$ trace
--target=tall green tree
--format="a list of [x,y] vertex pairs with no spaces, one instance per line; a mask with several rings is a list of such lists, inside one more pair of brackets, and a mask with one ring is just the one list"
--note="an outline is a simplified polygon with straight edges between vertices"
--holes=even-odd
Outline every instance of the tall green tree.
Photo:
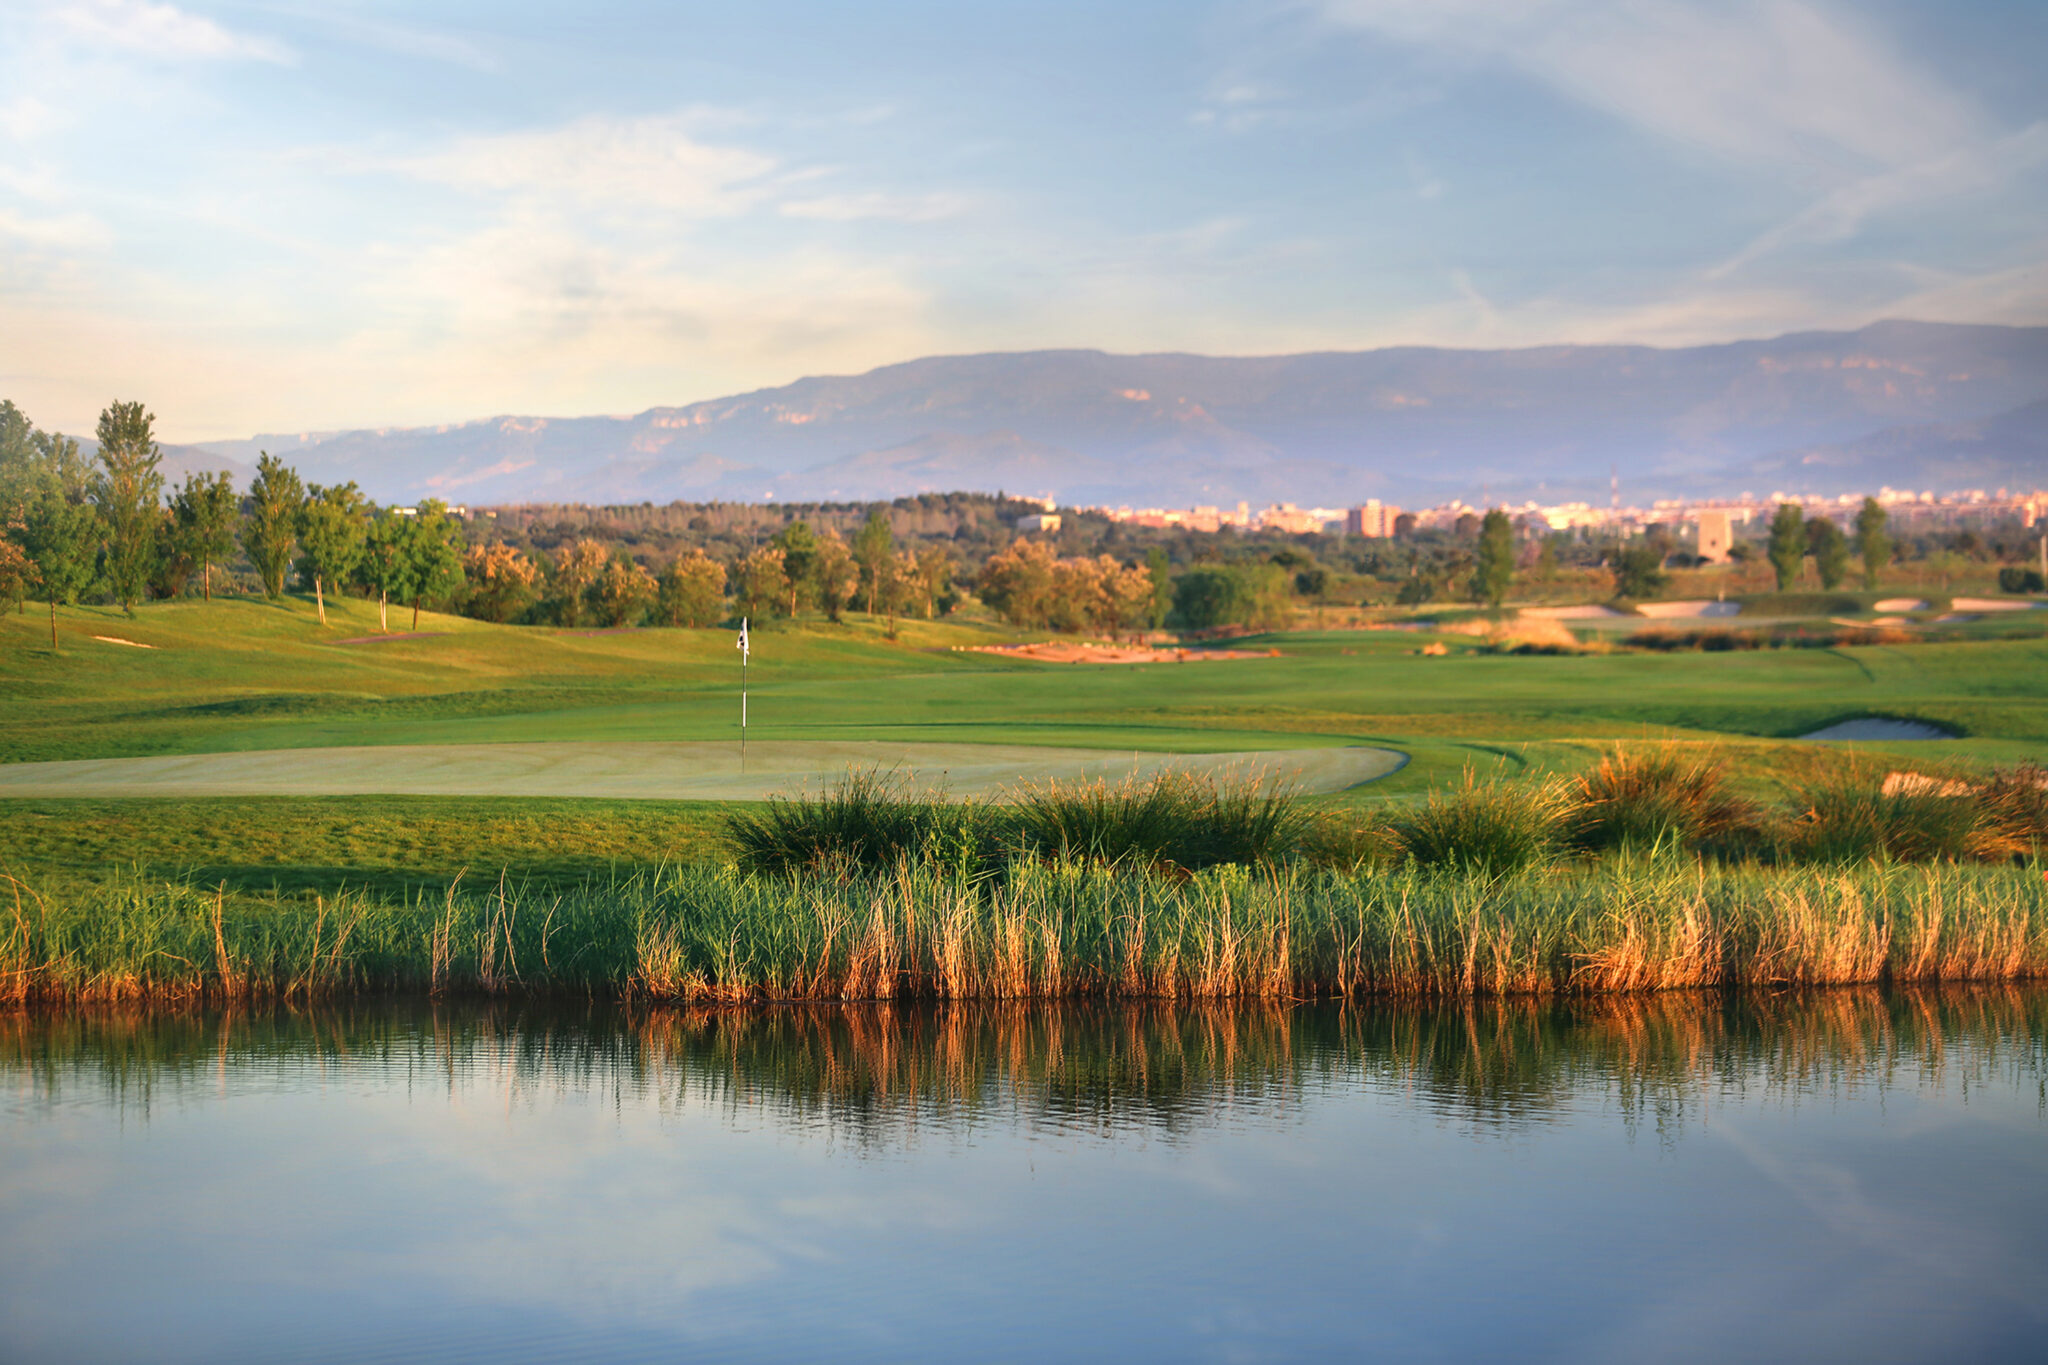
[[44,491],[59,491],[76,501],[84,496],[92,469],[90,463],[80,456],[77,440],[37,429],[13,402],[0,399],[0,509],[21,508],[30,499]]
[[1146,612],[1146,622],[1153,631],[1161,628],[1173,606],[1173,589],[1169,558],[1164,547],[1155,545],[1148,548],[1146,556],[1146,569],[1151,585],[1151,596]]
[[133,603],[144,595],[163,549],[164,523],[160,450],[153,437],[153,417],[140,402],[116,402],[103,411],[97,424],[98,468],[89,482],[88,496],[99,512],[104,539],[103,570],[110,591],[128,615],[133,616]]
[[1515,552],[1512,527],[1506,514],[1497,508],[1487,512],[1479,530],[1476,565],[1470,587],[1473,599],[1500,608],[1512,586],[1515,575]]
[[423,601],[430,597],[438,598],[451,592],[463,583],[463,551],[460,527],[447,513],[445,504],[434,498],[419,503],[404,542],[410,565],[410,591],[412,610],[412,629],[416,631]]
[[819,547],[817,538],[803,520],[794,520],[787,525],[769,543],[783,552],[783,569],[787,582],[785,598],[786,614],[793,617],[797,612],[799,596],[813,585],[813,573],[818,557]]
[[281,597],[290,565],[297,548],[300,523],[306,499],[304,486],[297,472],[278,458],[262,452],[247,500],[247,516],[240,531],[244,550],[258,572],[267,598],[274,601]]
[[1662,571],[1666,556],[1658,545],[1645,542],[1619,548],[1611,558],[1617,596],[1632,600],[1644,600],[1656,597],[1666,586],[1669,577]]
[[200,569],[205,600],[211,601],[211,568],[222,561],[233,548],[240,513],[239,502],[230,475],[224,471],[210,473],[191,472],[171,497],[171,552]]
[[324,603],[324,587],[347,583],[364,555],[369,516],[368,505],[353,481],[337,486],[311,485],[300,513],[298,531],[300,546],[299,571],[313,583],[320,625],[327,625]]
[[413,566],[409,550],[410,518],[388,509],[373,517],[366,531],[364,551],[357,568],[358,581],[379,600],[380,632],[388,634],[388,604],[394,598],[402,602],[411,594]]
[[656,609],[661,619],[671,626],[688,627],[708,627],[724,616],[726,569],[699,550],[693,549],[672,562],[661,576]]
[[1784,503],[1777,508],[1770,526],[1767,555],[1775,573],[1778,592],[1787,591],[1797,579],[1807,552],[1807,539],[1804,514],[1796,504]]
[[1878,588],[1880,575],[1892,560],[1894,547],[1888,531],[1888,512],[1875,498],[1866,496],[1855,522],[1855,549],[1862,563],[1865,589],[1873,592]]
[[55,609],[60,602],[71,605],[92,582],[102,529],[93,507],[75,502],[57,490],[43,490],[26,506],[17,534],[24,554],[35,567],[42,597],[49,603],[51,649],[59,649]]
[[1806,525],[1808,548],[1813,557],[1822,589],[1831,591],[1839,587],[1846,576],[1850,559],[1850,547],[1841,530],[1831,518],[1820,516],[1809,520]]
[[856,536],[853,551],[854,558],[860,569],[862,587],[866,594],[868,615],[875,615],[878,597],[887,587],[893,559],[893,534],[887,512],[877,509],[871,513]]

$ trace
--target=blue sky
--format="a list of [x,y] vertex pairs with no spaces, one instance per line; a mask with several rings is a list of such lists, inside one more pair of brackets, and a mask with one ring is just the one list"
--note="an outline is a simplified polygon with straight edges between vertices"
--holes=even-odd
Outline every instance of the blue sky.
[[83,430],[110,397],[145,398],[171,440],[530,413],[627,412],[942,352],[1070,346],[1240,354],[1398,344],[1693,343],[1902,317],[2048,323],[2048,7],[2035,0],[1833,4],[1796,0],[1241,0],[1235,3],[836,4],[196,3],[0,0],[0,389],[44,425]]

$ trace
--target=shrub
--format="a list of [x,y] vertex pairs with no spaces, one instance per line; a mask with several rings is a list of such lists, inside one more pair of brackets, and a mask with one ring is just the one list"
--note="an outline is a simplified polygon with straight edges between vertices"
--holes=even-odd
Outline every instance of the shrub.
[[1998,576],[1999,587],[2002,592],[2014,594],[2040,593],[2044,591],[2044,580],[2041,572],[2036,569],[2017,566],[2001,567]]
[[1689,757],[1674,747],[1647,753],[1614,750],[1589,772],[1576,776],[1568,786],[1561,833],[1567,846],[1587,851],[1623,848],[1677,847],[1734,849],[1760,832],[1762,812],[1727,789],[1723,763],[1706,757]]
[[1555,790],[1493,782],[1479,783],[1469,769],[1460,788],[1432,792],[1425,802],[1399,816],[1392,826],[1403,853],[1420,866],[1492,873],[1511,871],[1536,862],[1550,851],[1555,842],[1559,802]]

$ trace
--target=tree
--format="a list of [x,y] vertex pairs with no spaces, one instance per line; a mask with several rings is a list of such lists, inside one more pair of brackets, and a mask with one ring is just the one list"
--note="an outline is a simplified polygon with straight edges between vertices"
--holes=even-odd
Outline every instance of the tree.
[[798,598],[811,583],[818,550],[817,539],[805,522],[798,520],[789,523],[771,542],[783,555],[783,570],[786,581],[786,614],[794,617],[798,608]]
[[1654,598],[1664,587],[1669,579],[1663,571],[1664,556],[1657,546],[1645,543],[1619,548],[1611,558],[1617,596],[1635,600]]
[[897,616],[911,604],[918,582],[918,563],[915,555],[907,549],[893,553],[882,566],[880,594],[886,617],[886,638],[893,640],[897,638]]
[[621,552],[610,561],[593,590],[594,608],[600,626],[615,628],[639,623],[658,594],[658,583],[646,569]]
[[539,575],[538,567],[519,550],[501,541],[486,545],[471,546],[465,553],[464,572],[469,588],[465,609],[471,616],[502,624],[530,604]]
[[1173,588],[1168,554],[1163,547],[1155,545],[1147,550],[1146,566],[1151,585],[1151,595],[1146,614],[1146,625],[1155,631],[1162,627],[1173,604]]
[[92,507],[74,502],[59,491],[45,489],[24,510],[19,535],[22,551],[34,567],[41,594],[49,604],[52,651],[58,650],[56,608],[59,603],[73,604],[93,579],[95,554],[102,529]]
[[812,570],[820,603],[831,622],[840,622],[843,608],[858,589],[858,576],[852,554],[843,539],[836,532],[828,531],[819,537]]
[[1479,531],[1476,568],[1470,584],[1473,600],[1486,603],[1497,609],[1501,606],[1513,584],[1515,573],[1515,551],[1512,527],[1506,514],[1499,509],[1487,511]]
[[1850,548],[1841,530],[1831,518],[1821,516],[1810,519],[1806,525],[1808,549],[1813,556],[1822,589],[1831,591],[1839,587],[1847,573],[1850,557]]
[[417,631],[422,601],[428,597],[441,597],[462,584],[462,551],[459,528],[446,514],[446,505],[435,499],[426,499],[419,504],[402,541],[409,564],[409,584],[412,609],[412,630]]
[[724,616],[725,567],[698,550],[694,549],[670,563],[660,578],[657,599],[657,614],[670,626],[708,628]]
[[81,458],[76,440],[38,430],[13,402],[0,399],[0,508],[22,509],[31,498],[45,491],[61,492],[76,502],[85,495],[91,471],[91,463]]
[[867,596],[867,611],[870,616],[875,614],[877,598],[893,556],[893,535],[888,515],[878,508],[871,513],[857,535],[853,548],[853,556],[861,571],[861,580]]
[[280,459],[261,452],[257,472],[247,499],[247,517],[240,531],[243,549],[259,574],[267,598],[274,601],[282,596],[285,580],[295,551],[306,492],[297,472]]
[[[739,565],[736,592],[743,614],[756,621],[772,610],[782,600],[787,589],[783,552],[772,546],[764,546],[753,551]],[[886,578],[886,564],[882,574]]]
[[1862,562],[1865,588],[1873,592],[1878,588],[1880,575],[1893,557],[1893,543],[1888,533],[1888,512],[1875,498],[1866,496],[1856,519],[1855,549]]
[[99,468],[90,481],[88,494],[102,520],[104,571],[111,593],[131,617],[134,602],[145,593],[160,553],[163,527],[161,453],[153,437],[153,417],[140,402],[115,402],[101,413],[97,427]]
[[413,567],[408,544],[411,519],[389,509],[373,518],[366,533],[364,552],[358,567],[359,581],[379,598],[380,632],[388,633],[388,603],[394,596],[403,602],[411,592]]
[[312,485],[301,508],[298,529],[301,551],[298,569],[314,585],[319,622],[324,627],[327,623],[324,602],[324,587],[347,582],[364,555],[368,520],[368,506],[354,482],[333,486]]
[[239,514],[239,502],[229,474],[223,471],[210,474],[194,471],[173,494],[170,508],[172,553],[201,571],[204,599],[211,602],[211,568],[225,558],[233,546]]
[[915,588],[922,600],[926,619],[935,619],[939,598],[950,587],[952,571],[951,555],[944,546],[932,543],[915,552]]
[[24,508],[17,504],[0,504],[0,612],[11,606],[25,612],[26,598],[39,581],[38,573],[19,542],[26,529]]
[[1049,621],[1051,607],[1054,554],[1050,546],[1038,541],[1019,539],[991,557],[983,568],[978,591],[982,600],[1012,624],[1020,627],[1043,626]]
[[1800,572],[1807,549],[1807,540],[1804,517],[1798,505],[1786,503],[1778,507],[1770,525],[1767,556],[1776,574],[1777,590],[1783,592],[1788,590]]
[[555,565],[553,585],[558,617],[563,626],[573,628],[579,625],[587,594],[602,575],[611,558],[609,548],[595,539],[584,538],[578,540],[560,554]]

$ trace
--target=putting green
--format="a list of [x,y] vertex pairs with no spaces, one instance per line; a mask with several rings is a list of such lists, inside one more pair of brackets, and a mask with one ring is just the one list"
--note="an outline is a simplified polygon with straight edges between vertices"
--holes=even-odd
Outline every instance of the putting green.
[[749,745],[743,774],[736,744],[696,742],[518,743],[317,748],[137,758],[95,759],[0,765],[0,797],[37,797],[430,795],[745,800],[825,786],[853,767],[875,766],[900,772],[911,783],[960,795],[993,795],[1016,783],[1141,777],[1174,767],[1282,779],[1309,793],[1334,793],[1389,774],[1407,762],[1406,754],[1367,746],[1198,754],[1166,754],[1007,745],[772,741]]

